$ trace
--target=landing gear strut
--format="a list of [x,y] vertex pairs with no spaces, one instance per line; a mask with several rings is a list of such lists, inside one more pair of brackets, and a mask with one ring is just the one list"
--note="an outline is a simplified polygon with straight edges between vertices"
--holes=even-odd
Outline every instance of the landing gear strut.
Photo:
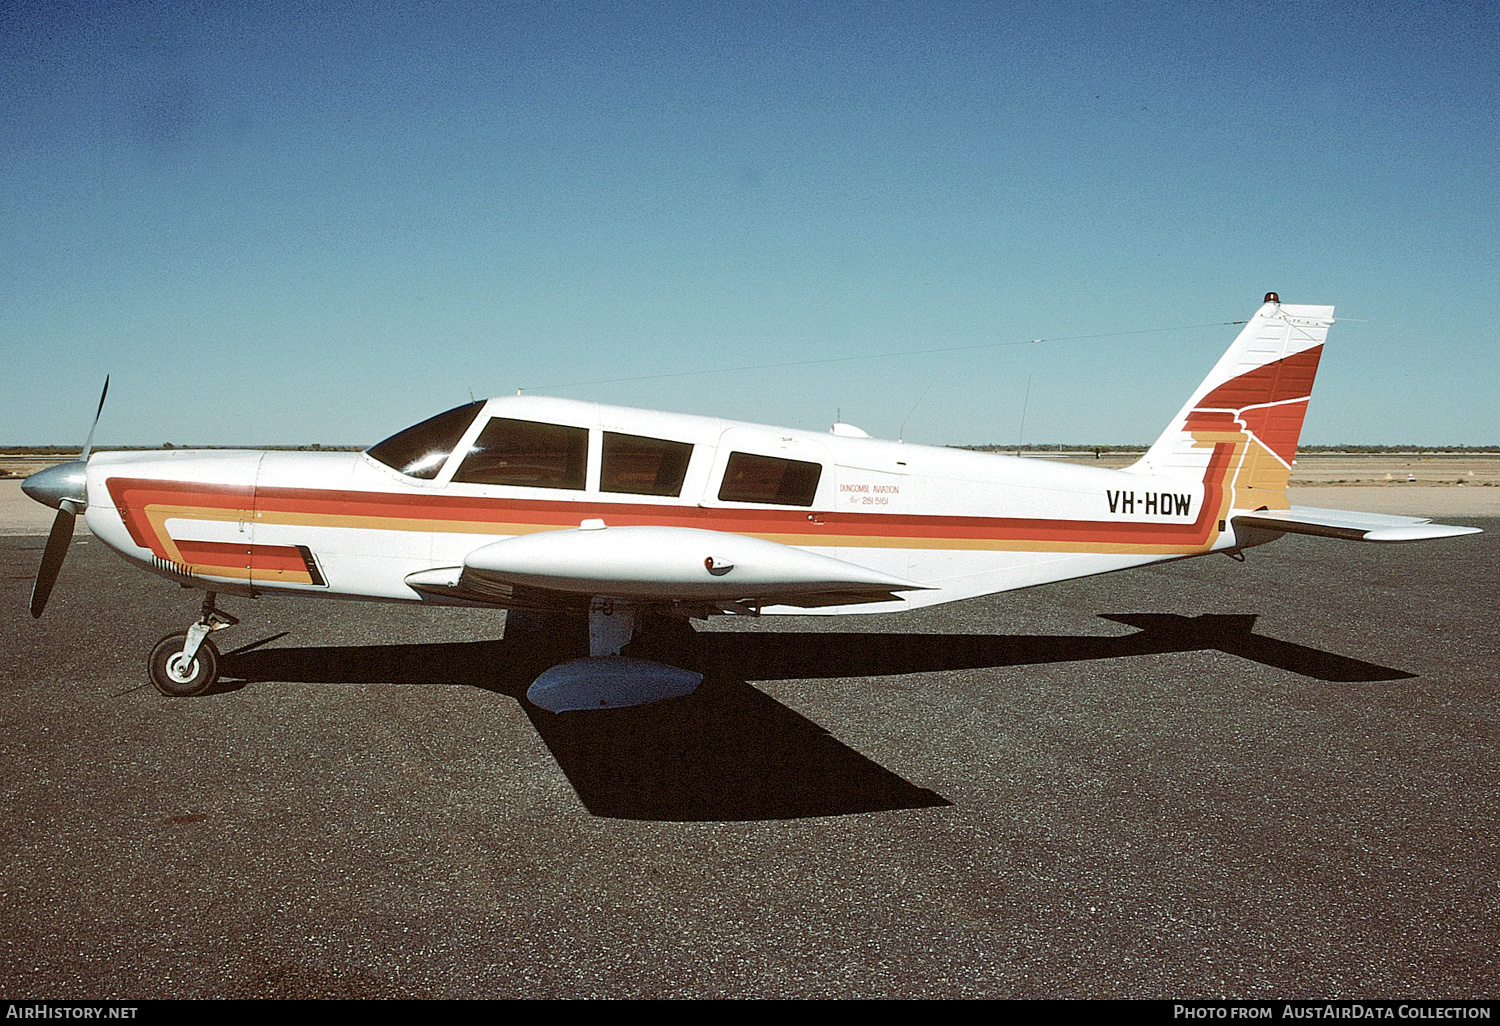
[[217,682],[219,674],[219,652],[208,634],[237,624],[239,619],[215,607],[216,593],[208,591],[202,605],[199,619],[185,632],[176,632],[161,639],[153,648],[148,664],[151,681],[162,694],[173,697],[187,697],[202,694]]

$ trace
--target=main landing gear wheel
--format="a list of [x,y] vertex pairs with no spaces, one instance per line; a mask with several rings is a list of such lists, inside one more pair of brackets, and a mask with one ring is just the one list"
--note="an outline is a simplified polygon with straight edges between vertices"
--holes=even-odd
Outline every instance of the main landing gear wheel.
[[202,694],[215,684],[219,676],[219,652],[211,640],[204,638],[192,660],[183,660],[187,631],[172,633],[163,638],[154,646],[149,659],[149,672],[152,683],[162,694],[173,697],[188,697]]

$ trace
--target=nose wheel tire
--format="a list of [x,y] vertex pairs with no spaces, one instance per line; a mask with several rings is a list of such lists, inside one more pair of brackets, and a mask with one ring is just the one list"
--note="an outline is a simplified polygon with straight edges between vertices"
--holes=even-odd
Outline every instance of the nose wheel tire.
[[187,636],[185,631],[171,634],[163,638],[154,646],[149,659],[149,671],[152,684],[163,694],[172,697],[187,697],[199,695],[208,690],[219,678],[219,652],[211,640],[205,637],[192,660],[183,660],[182,655]]

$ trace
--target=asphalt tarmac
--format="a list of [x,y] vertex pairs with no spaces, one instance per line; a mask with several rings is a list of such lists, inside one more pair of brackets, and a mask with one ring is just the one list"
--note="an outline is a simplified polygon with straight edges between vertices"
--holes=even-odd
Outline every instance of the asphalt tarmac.
[[200,699],[165,699],[146,683],[145,658],[154,640],[191,622],[200,596],[133,569],[89,537],[78,538],[43,620],[25,612],[41,537],[0,537],[0,795],[0,990],[6,998],[399,997],[1087,997],[1482,998],[1496,995],[1500,938],[1500,709],[1496,629],[1500,520],[1483,535],[1404,547],[1286,538],[1236,563],[1218,556],[894,616],[716,621],[680,651],[709,673],[695,695],[632,710],[551,715],[525,703],[525,685],[571,644],[548,634],[502,639],[495,613],[277,600],[224,602],[244,623],[219,635],[227,680]]

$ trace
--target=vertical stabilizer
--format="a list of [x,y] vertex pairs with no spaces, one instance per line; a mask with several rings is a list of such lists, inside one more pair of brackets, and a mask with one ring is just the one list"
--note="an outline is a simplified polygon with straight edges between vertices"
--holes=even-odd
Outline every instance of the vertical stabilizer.
[[1234,448],[1224,472],[1232,510],[1287,509],[1286,488],[1327,330],[1333,322],[1333,307],[1282,304],[1272,292],[1162,435],[1130,470],[1144,474],[1203,477],[1217,448]]

